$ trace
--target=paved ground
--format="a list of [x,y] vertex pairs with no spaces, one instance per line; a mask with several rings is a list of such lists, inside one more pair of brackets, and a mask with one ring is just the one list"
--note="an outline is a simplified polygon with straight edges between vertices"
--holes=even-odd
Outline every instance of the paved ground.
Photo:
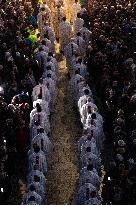
[[78,114],[76,110],[74,110],[72,102],[72,98],[70,95],[68,88],[68,81],[66,65],[65,60],[61,60],[59,63],[59,77],[57,91],[57,98],[54,112],[51,121],[51,128],[52,132],[50,138],[53,144],[53,151],[49,160],[48,170],[47,177],[47,205],[70,205],[74,204],[75,195],[79,176],[78,171],[77,145],[77,141],[80,137],[82,131],[80,127],[80,123]]

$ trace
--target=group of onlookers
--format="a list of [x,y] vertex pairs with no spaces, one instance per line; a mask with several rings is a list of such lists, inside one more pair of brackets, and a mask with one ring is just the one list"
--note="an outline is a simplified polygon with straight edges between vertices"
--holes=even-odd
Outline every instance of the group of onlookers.
[[37,25],[37,21],[33,11],[32,6],[30,1],[7,1],[1,2],[0,23],[0,42],[1,46],[0,57],[0,127],[1,136],[0,141],[0,200],[2,204],[21,204],[22,198],[26,190],[26,194],[23,198],[23,204],[41,203],[45,198],[45,174],[47,171],[47,157],[51,148],[51,143],[47,135],[50,133],[50,115],[53,111],[56,94],[56,86],[58,65],[53,53],[54,53],[54,39],[50,34],[54,35],[52,30],[47,20],[44,26],[43,36],[41,38],[36,29]]
[[103,189],[103,203],[106,204],[135,204],[136,200],[135,195],[136,191],[135,186],[136,180],[136,176],[135,172],[136,168],[136,148],[135,144],[136,140],[136,120],[135,116],[136,112],[136,65],[135,63],[136,57],[135,53],[136,37],[135,33],[136,29],[136,5],[134,1],[110,1],[106,6],[105,1],[95,3],[90,18],[90,23],[92,34],[91,52],[88,52],[88,61],[89,83],[94,86],[97,98],[97,102],[100,106],[99,107],[104,118],[104,132],[106,136],[104,153],[105,168],[106,172]]

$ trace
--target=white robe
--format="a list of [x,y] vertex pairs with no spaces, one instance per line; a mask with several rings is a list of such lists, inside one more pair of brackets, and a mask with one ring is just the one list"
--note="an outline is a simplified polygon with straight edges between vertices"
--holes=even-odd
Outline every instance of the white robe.
[[38,52],[35,56],[35,60],[36,60],[39,67],[43,67],[42,66],[44,67],[47,61],[48,53],[45,52],[45,51],[42,51]]
[[91,198],[85,202],[85,205],[101,205],[101,201],[96,197],[92,198]]
[[93,103],[92,102],[88,102],[86,103],[82,106],[80,110],[81,118],[81,122],[85,125],[86,124],[86,120],[88,115],[88,108],[91,108],[92,113],[94,110],[98,110],[97,106]]
[[32,126],[34,122],[38,120],[39,118],[40,122],[40,125],[44,130],[47,134],[48,133],[50,132],[50,124],[48,116],[44,111],[39,112],[36,113],[32,116],[30,116],[30,126]]
[[74,54],[75,53],[79,53],[79,50],[78,45],[73,42],[70,42],[64,49],[64,54],[65,56],[67,61],[67,65],[68,69],[70,69],[71,70],[73,66],[72,61],[73,60],[71,60]]
[[40,171],[44,173],[48,172],[47,171],[47,163],[45,155],[43,151],[40,151],[37,153],[32,152],[34,153],[30,154],[28,158],[29,162],[29,169],[30,171],[33,170],[33,169],[36,164],[36,158],[40,158],[38,159],[38,163],[39,171]]
[[37,195],[38,194],[43,198],[44,198],[45,192],[45,190],[42,184],[39,183],[41,182],[34,182],[34,180],[30,185],[29,183],[27,187],[28,191],[30,187],[32,185],[35,187],[36,191]]
[[31,144],[32,148],[34,144],[37,144],[40,148],[45,154],[46,156],[50,153],[52,145],[51,142],[48,137],[46,133],[39,133],[39,134],[35,136],[32,140]]
[[81,36],[77,36],[74,40],[74,44],[75,43],[78,45],[80,54],[82,56],[86,55],[85,54],[86,49],[85,51],[86,48],[85,45],[85,41],[84,40]]
[[82,187],[81,185],[78,192],[77,203],[75,204],[80,205],[84,205],[86,200],[86,190],[89,189],[89,193],[93,192],[94,190],[96,192],[97,191],[96,187],[94,187],[91,183],[88,183],[84,184]]
[[47,86],[50,92],[51,97],[51,101],[54,102],[56,95],[56,90],[55,81],[48,77],[43,79],[43,84]]
[[36,204],[41,205],[42,204],[42,200],[41,196],[34,191],[30,191],[26,193],[25,194],[23,198],[23,201],[24,205],[27,205],[28,203],[28,199],[32,196],[34,196],[36,200],[35,199]]
[[52,72],[56,73],[55,64],[51,61],[50,61],[46,63],[44,70],[46,71],[46,67],[49,66],[51,67]]
[[27,176],[27,184],[29,184],[33,182],[34,180],[34,176],[38,176],[40,179],[40,184],[44,187],[45,187],[46,179],[43,173],[38,170],[33,170],[30,172],[29,173]]
[[43,39],[46,43],[47,48],[48,47],[49,52],[47,53],[52,52],[53,46],[51,42],[52,41],[46,38],[44,38]]
[[86,167],[82,169],[80,175],[80,186],[81,186],[87,183],[91,183],[93,186],[97,188],[97,190],[99,190],[100,180],[100,179],[97,172],[95,168],[94,167],[92,171],[88,171]]
[[32,95],[33,101],[37,100],[38,96],[40,93],[40,88],[42,88],[42,99],[48,102],[49,104],[51,99],[49,89],[47,88],[48,87],[41,84],[38,85],[33,88]]
[[65,14],[64,7],[61,6],[61,7],[58,8],[58,7],[55,8],[54,13],[54,17],[53,21],[54,19],[53,25],[56,38],[59,38],[59,26],[62,21],[63,17],[65,17]]
[[91,148],[91,152],[97,156],[99,156],[99,154],[96,144],[96,140],[93,138],[90,140],[86,139],[88,140],[84,141],[81,147],[81,151],[80,154],[81,158],[86,154],[86,150],[88,146],[89,147]]
[[71,22],[73,23],[75,20],[77,16],[77,14],[81,9],[81,7],[79,3],[75,3],[72,5],[71,16]]
[[80,33],[80,31],[84,24],[84,20],[80,18],[77,17],[75,20],[73,25],[74,29],[74,35],[76,36],[79,31]]
[[85,78],[87,76],[87,72],[86,65],[82,63],[81,64],[77,63],[76,62],[75,69],[75,70],[79,70],[81,76]]
[[81,169],[85,167],[91,162],[92,163],[94,168],[98,171],[100,170],[100,161],[99,157],[91,152],[85,152],[87,153],[80,158],[80,163]]
[[70,43],[71,33],[71,26],[69,22],[65,21],[66,22],[62,21],[59,25],[59,34],[60,44],[61,48],[59,49],[64,50],[65,46],[68,45],[69,41]]
[[85,27],[82,27],[80,30],[81,35],[84,40],[86,44],[86,49],[89,44],[89,41],[93,40],[92,39],[92,32]]
[[35,110],[37,102],[41,107],[43,112],[44,111],[47,115],[50,115],[49,104],[48,102],[41,99],[37,99],[36,101],[33,101],[33,106],[34,110],[30,111],[33,113],[33,116],[36,112],[36,108]]
[[[41,38],[43,39],[44,38],[44,34],[46,34],[51,42],[53,47],[53,49],[54,49],[55,35],[54,32],[50,26],[44,26],[42,27],[42,31],[41,31]],[[54,50],[53,50],[54,51]]]
[[42,77],[43,79],[48,77],[46,76],[49,74],[51,74],[51,78],[55,83],[56,85],[57,78],[56,73],[51,70],[47,70],[43,73]]

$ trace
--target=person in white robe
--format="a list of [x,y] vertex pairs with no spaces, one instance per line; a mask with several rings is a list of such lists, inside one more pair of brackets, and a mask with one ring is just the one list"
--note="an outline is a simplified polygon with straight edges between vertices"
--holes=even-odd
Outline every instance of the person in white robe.
[[44,71],[46,70],[46,67],[50,66],[52,72],[56,73],[55,64],[50,60],[52,59],[48,57],[47,60],[47,62],[45,66]]
[[91,120],[90,124],[89,125],[85,125],[85,128],[88,129],[89,134],[92,130],[94,133],[94,137],[96,141],[96,144],[99,154],[102,148],[102,145],[104,136],[103,132],[100,130],[99,131],[99,127],[97,127],[95,123]]
[[77,87],[78,91],[77,100],[77,104],[78,102],[81,96],[82,98],[83,94],[83,90],[86,83],[84,80],[82,80],[78,83]]
[[80,31],[84,24],[84,21],[81,17],[80,13],[77,13],[77,16],[73,24],[74,34],[76,38],[77,33],[80,32]]
[[85,44],[85,42],[80,33],[79,31],[76,36],[73,41],[75,41],[73,42],[77,44],[79,48],[79,52],[82,58],[83,57],[85,56],[86,49]]
[[44,9],[44,21],[49,23],[50,25],[51,23],[51,11],[49,7],[46,2],[47,1],[43,1],[43,4],[40,5],[41,10],[43,7]]
[[43,84],[47,86],[50,92],[51,98],[50,107],[52,112],[53,110],[53,109],[56,97],[56,90],[55,81],[51,78],[51,74],[47,74],[47,77],[43,79]]
[[23,198],[23,204],[26,205],[30,202],[30,198],[33,198],[33,200],[36,204],[41,205],[42,205],[42,199],[40,195],[36,193],[36,190],[34,186],[32,186],[34,185],[30,186],[29,191],[26,193],[25,194]]
[[64,49],[64,54],[66,58],[67,66],[69,70],[70,74],[71,77],[73,74],[73,66],[71,58],[72,59],[74,55],[74,54],[79,52],[79,50],[78,45],[73,42],[70,42]]
[[83,91],[84,91],[84,95],[81,97],[80,98],[78,101],[78,106],[80,114],[81,114],[81,110],[83,105],[87,103],[87,99],[92,96],[92,93],[89,87],[85,87]]
[[80,156],[81,150],[81,148],[84,143],[87,139],[87,135],[88,133],[87,129],[83,129],[83,133],[78,142],[78,152]]
[[44,187],[45,187],[46,181],[46,179],[44,175],[41,171],[37,170],[37,169],[35,166],[33,171],[32,169],[27,176],[27,184],[29,184],[33,182],[34,180],[34,176],[38,176],[40,179],[40,184]]
[[64,51],[64,49],[66,46],[70,42],[71,34],[71,26],[69,22],[67,20],[66,22],[66,17],[63,17],[62,21],[59,25],[59,35],[60,47],[60,51]]
[[47,7],[49,6],[44,6],[42,7],[41,7],[39,12],[37,16],[37,20],[38,28],[41,33],[42,29],[43,26],[46,21],[49,22],[50,22],[49,13],[49,9]]
[[57,3],[54,11],[54,14],[53,25],[56,39],[58,40],[59,38],[59,26],[62,21],[63,17],[65,17],[65,13],[64,8],[59,2],[58,5]]
[[78,69],[77,71],[76,69],[75,74],[70,80],[69,84],[71,91],[73,94],[74,99],[77,101],[78,95],[78,83],[82,82],[80,81],[85,81],[85,79],[80,75]]
[[51,60],[51,61],[55,66],[56,75],[58,75],[58,63],[52,52],[51,51],[48,55],[48,56]]
[[42,40],[41,45],[38,46],[41,47],[42,47],[44,52],[47,53],[47,56],[49,52],[49,48],[46,44],[46,41],[44,40]]
[[92,120],[93,120],[96,126],[97,127],[98,127],[100,133],[103,133],[103,119],[98,116],[100,118],[97,118],[97,116],[95,112],[91,112],[93,113],[88,114],[86,121],[86,125],[89,125],[91,121]]
[[72,24],[75,20],[77,16],[77,12],[78,14],[81,9],[81,7],[78,1],[79,0],[75,0],[75,1],[72,6],[71,13],[71,22]]
[[80,32],[82,37],[85,42],[86,46],[86,50],[88,46],[90,41],[92,41],[92,32],[90,30],[83,26],[80,30],[79,32]]
[[48,102],[49,104],[51,99],[51,98],[49,90],[47,87],[48,86],[43,85],[42,82],[43,82],[41,78],[39,81],[39,85],[35,86],[33,89],[32,93],[32,97],[33,101],[37,100],[38,95],[41,94],[42,95],[42,99]]
[[86,66],[83,62],[82,58],[78,58],[77,63],[76,61],[75,69],[78,70],[79,70],[80,75],[85,78],[87,77],[87,70]]
[[[27,189],[29,190],[29,187],[32,185],[35,187],[36,193],[40,195],[43,200],[45,194],[45,190],[42,184],[40,184],[40,179],[38,176],[34,176],[34,181],[30,184],[27,185]],[[39,180],[39,181],[37,180],[38,178]]]
[[94,169],[92,164],[87,165],[89,166],[83,168],[80,173],[80,186],[84,185],[86,183],[90,183],[99,190],[100,180],[100,179],[97,172],[95,168]]
[[33,108],[34,108],[31,112],[33,111],[33,115],[32,113],[33,116],[37,111],[36,108],[36,104],[39,104],[41,107],[42,111],[44,111],[49,117],[50,113],[49,104],[48,102],[43,100],[42,97],[43,96],[39,94],[36,101],[33,101]]
[[51,75],[51,79],[55,82],[55,86],[57,81],[57,77],[56,73],[51,70],[51,66],[47,66],[46,69],[46,71],[44,71],[42,77],[43,79],[48,77],[47,76],[49,73]]
[[88,199],[88,195],[91,196],[89,195],[93,192],[97,192],[96,187],[95,187],[90,183],[85,183],[84,185],[80,186],[77,196],[77,203],[76,204],[84,205],[86,200]]
[[40,150],[41,150],[46,154],[44,155],[48,156],[51,150],[52,145],[51,142],[48,137],[46,133],[45,133],[43,128],[40,128],[37,135],[33,138],[31,142],[31,144],[32,148],[34,144],[38,145],[39,148],[40,146]]
[[47,22],[43,24],[45,25],[42,26],[41,35],[41,39],[45,38],[44,37],[45,34],[51,42],[52,44],[52,50],[53,48],[52,52],[54,52],[55,45],[54,47],[55,41],[55,35],[53,30],[52,27],[51,28]]
[[[84,138],[86,138],[82,143],[80,154],[81,159],[86,153],[87,146],[88,147],[90,147],[92,153],[96,155],[97,156],[99,156],[99,154],[96,144],[96,139],[95,141],[93,130],[90,135],[90,133],[86,135],[88,136]],[[88,130],[87,131],[88,133]]]
[[88,199],[85,203],[85,205],[101,205],[101,201],[97,198],[99,197],[90,197],[89,200]]
[[85,167],[86,167],[91,163],[93,166],[97,171],[98,173],[100,169],[100,161],[99,157],[91,152],[91,147],[87,147],[86,150],[86,154],[81,157],[80,160],[80,165],[81,169]]
[[47,61],[48,53],[45,52],[43,47],[41,46],[40,45],[39,50],[35,55],[35,59],[39,67],[39,68],[43,68]]
[[36,166],[36,163],[39,168],[39,172],[40,171],[44,173],[48,172],[47,171],[47,162],[44,152],[40,150],[40,149],[36,144],[33,148],[34,152],[31,153],[31,150],[29,151],[28,152],[29,168],[29,171],[33,170],[34,166]]
[[[36,104],[36,106],[37,112],[33,115],[32,115],[33,113],[30,114],[30,127],[33,126],[34,122],[39,122],[41,127],[45,130],[46,133],[49,133],[50,131],[50,124],[48,116],[45,112],[41,110],[41,106],[38,104]],[[34,134],[32,129],[32,135]]]
[[43,40],[48,48],[50,50],[46,53],[52,52],[53,48],[53,46],[51,42],[51,39],[50,41],[48,37],[45,33],[44,36]]
[[72,57],[71,61],[72,67],[75,67],[76,63],[80,57],[79,53],[79,49],[76,53],[75,51],[74,54]]
[[88,114],[94,112],[92,111],[97,111],[98,110],[97,106],[93,103],[92,104],[92,99],[93,98],[89,97],[88,96],[87,101],[82,107],[80,111],[81,118],[81,122],[82,122],[84,126],[86,123],[86,121]]

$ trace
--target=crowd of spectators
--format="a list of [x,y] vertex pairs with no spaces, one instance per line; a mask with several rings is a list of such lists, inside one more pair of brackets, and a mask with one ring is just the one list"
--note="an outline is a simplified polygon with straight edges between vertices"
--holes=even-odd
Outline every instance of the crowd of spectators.
[[[35,163],[33,153],[42,152],[42,160],[47,154],[47,150],[49,151],[50,142],[46,134],[50,132],[49,117],[51,109],[53,109],[53,97],[55,97],[55,92],[50,73],[53,65],[53,69],[57,69],[57,64],[56,59],[54,59],[50,49],[45,46],[45,42],[38,41],[39,36],[36,32],[37,25],[35,13],[38,11],[38,3],[34,4],[36,11],[32,9],[31,1],[1,1],[0,4],[1,9],[0,12],[0,89],[0,131],[1,135],[0,140],[0,204],[21,204],[23,195],[25,190],[31,195],[38,189],[39,175],[42,176],[42,171],[44,172],[43,177],[47,169],[46,158],[43,167],[42,166],[41,160],[40,156]],[[32,201],[36,200],[34,196],[24,197],[23,203],[27,204]],[[40,57],[41,52],[44,53],[44,46],[47,51],[46,56],[46,61],[44,58],[44,63],[41,63],[42,57]],[[32,185],[32,173],[38,169],[40,173],[34,175],[35,185]],[[48,63],[48,71],[46,72],[45,63]],[[46,141],[46,153],[43,152],[45,149],[45,139]],[[26,189],[22,188],[24,182],[26,186]],[[38,166],[37,162],[41,163],[39,167]],[[35,136],[39,136],[37,141]],[[41,140],[42,146],[40,143],[38,140]],[[39,83],[39,87],[35,86]],[[39,90],[41,86],[43,90]],[[44,99],[48,96],[48,100]],[[41,169],[45,167],[45,171]],[[51,58],[54,63],[51,63]]]
[[92,34],[91,51],[88,52],[88,71],[90,74],[89,82],[95,87],[95,90],[102,114],[104,118],[104,130],[106,137],[105,145],[110,151],[104,154],[110,155],[110,157],[105,156],[105,163],[106,173],[104,181],[103,194],[104,204],[120,204],[127,205],[136,203],[135,192],[136,194],[136,125],[136,67],[135,63],[136,59],[136,5],[135,1],[111,1],[106,4],[103,0],[102,2],[95,2],[90,18],[90,22]]

